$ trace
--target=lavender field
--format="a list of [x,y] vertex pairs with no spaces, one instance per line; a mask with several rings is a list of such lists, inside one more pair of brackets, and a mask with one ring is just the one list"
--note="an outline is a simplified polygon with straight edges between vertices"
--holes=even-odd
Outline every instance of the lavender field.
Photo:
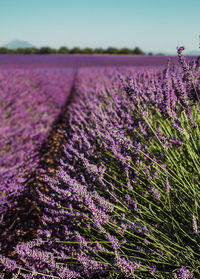
[[[159,56],[131,55],[77,55],[40,55],[22,55],[8,54],[6,55],[0,55],[0,69],[15,68],[20,68],[24,69],[31,68],[46,68],[44,67],[53,68],[71,68],[88,67],[123,66],[162,66],[166,64],[169,58],[173,63],[177,63],[178,60],[176,56]],[[188,57],[188,60],[194,59],[194,57]]]
[[129,56],[45,55],[0,55],[0,265],[0,279],[24,278],[28,279],[51,278],[71,279],[76,278],[117,278],[200,279],[200,252],[199,235],[200,193],[199,188],[200,172],[200,62],[198,58],[182,56],[184,48],[177,48],[177,57],[155,56]]

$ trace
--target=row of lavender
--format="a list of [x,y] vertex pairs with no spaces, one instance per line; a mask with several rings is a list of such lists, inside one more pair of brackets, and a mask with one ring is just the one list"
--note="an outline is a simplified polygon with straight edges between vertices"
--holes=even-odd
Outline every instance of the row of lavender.
[[199,212],[199,185],[200,177],[199,154],[200,132],[199,106],[200,78],[198,62],[187,64],[182,55],[182,47],[178,51],[180,67],[168,65],[165,70],[156,68],[136,69],[123,69],[118,76],[119,69],[79,69],[75,86],[75,98],[69,109],[69,122],[63,132],[65,139],[63,143],[63,151],[56,176],[44,169],[45,181],[49,188],[49,196],[36,189],[43,205],[42,216],[43,228],[38,230],[38,238],[19,244],[14,248],[18,256],[16,261],[0,256],[1,263],[17,277],[18,272],[20,278],[165,278],[189,279],[199,277],[199,230],[198,226]]
[[20,194],[24,189],[24,181],[27,180],[27,175],[33,171],[39,161],[38,150],[49,132],[53,122],[59,114],[67,99],[71,89],[73,78],[73,71],[69,70],[57,70],[59,69],[41,70],[1,70],[0,75],[0,163],[0,207],[1,221],[3,220],[3,216],[11,205],[9,201],[10,198]]

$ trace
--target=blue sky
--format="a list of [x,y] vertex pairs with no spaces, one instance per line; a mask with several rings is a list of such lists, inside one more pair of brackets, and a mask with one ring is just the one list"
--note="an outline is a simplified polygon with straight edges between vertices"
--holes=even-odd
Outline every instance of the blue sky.
[[185,45],[187,50],[198,50],[200,30],[200,0],[0,0],[0,46],[10,41],[17,39],[28,41],[38,47],[46,45],[57,48],[64,45],[71,47],[75,46],[86,47],[106,47],[110,46],[121,47],[128,47],[132,48],[139,45],[143,50],[162,51],[175,51],[177,45]]

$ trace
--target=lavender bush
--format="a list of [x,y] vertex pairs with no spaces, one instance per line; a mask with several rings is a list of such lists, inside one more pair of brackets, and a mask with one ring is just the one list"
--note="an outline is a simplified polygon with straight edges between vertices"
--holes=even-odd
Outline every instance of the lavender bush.
[[43,173],[43,183],[48,186],[48,193],[37,187],[38,199],[42,214],[41,218],[42,226],[37,232],[37,238],[19,243],[14,247],[15,255],[13,260],[4,255],[0,255],[0,262],[4,269],[4,274],[12,274],[14,278],[173,278],[186,279],[199,277],[199,174],[199,144],[200,140],[199,101],[200,90],[199,79],[199,66],[197,62],[186,62],[182,54],[183,47],[177,49],[180,65],[176,66],[169,63],[166,68],[135,68],[79,70],[73,87],[74,93],[73,100],[68,110],[68,121],[61,129],[64,136],[60,159],[55,171],[46,169],[39,170]]

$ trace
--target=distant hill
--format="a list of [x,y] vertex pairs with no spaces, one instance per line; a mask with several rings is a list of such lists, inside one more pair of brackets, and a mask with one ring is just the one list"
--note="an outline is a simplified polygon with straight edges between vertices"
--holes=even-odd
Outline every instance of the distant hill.
[[13,49],[14,50],[20,48],[30,48],[34,47],[33,45],[26,41],[14,40],[4,45],[3,47],[5,47],[9,49]]

